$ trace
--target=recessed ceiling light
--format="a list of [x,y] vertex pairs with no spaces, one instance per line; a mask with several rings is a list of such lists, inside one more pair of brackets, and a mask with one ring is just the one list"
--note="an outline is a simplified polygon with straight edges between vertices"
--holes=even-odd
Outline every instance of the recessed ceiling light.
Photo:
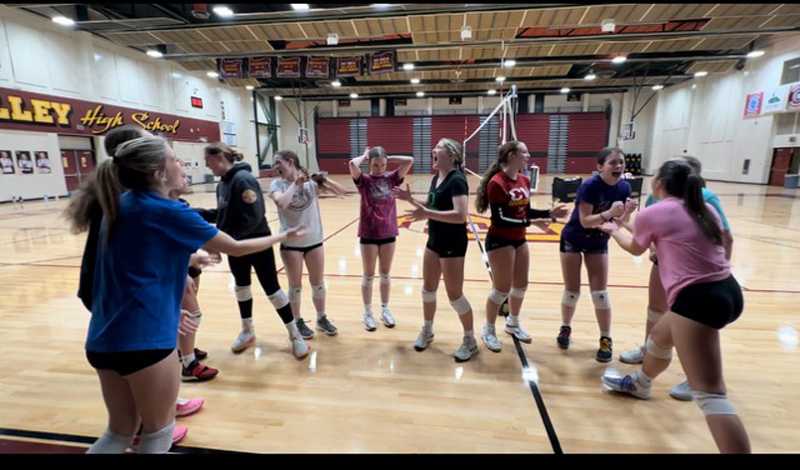
[[694,77],[704,77],[708,75],[708,72],[706,71],[699,71],[694,73]]
[[657,91],[662,89],[665,87],[662,85],[658,84],[653,86],[652,85],[652,90]]
[[342,85],[340,81],[339,80],[335,80],[330,84],[334,87],[341,87]]
[[146,51],[146,55],[153,58],[162,58],[164,54],[157,50],[153,49],[149,49]]
[[497,91],[494,89],[489,89],[487,92],[488,95],[492,96],[496,95]]
[[309,4],[290,4],[293,9],[297,11],[306,11],[310,9]]
[[352,93],[348,96],[353,99],[357,99],[359,95],[356,93]]
[[254,90],[255,87],[251,85],[246,85],[245,89],[246,88],[249,92],[250,91]]
[[216,72],[214,71],[210,71],[206,73],[207,76],[211,78],[218,78],[219,76],[220,75]]
[[612,59],[612,61],[613,63],[618,64],[624,63],[627,59],[627,57],[625,56],[617,56]]
[[696,84],[692,84],[691,88],[694,89],[698,88],[697,87],[697,86]]
[[470,26],[465,26],[462,30],[460,35],[462,41],[466,41],[472,39],[472,31]]
[[415,66],[413,63],[404,63],[402,67],[404,69],[402,70],[409,71],[414,70]]
[[501,83],[505,81],[506,79],[506,77],[504,76],[499,76],[495,78],[496,82]]
[[95,53],[94,54],[94,59],[95,61],[99,61],[102,60],[103,56],[101,54]]
[[330,33],[327,35],[326,44],[329,46],[333,46],[338,45],[339,39],[339,38],[338,34],[334,33]]
[[171,75],[174,78],[178,79],[183,77],[183,75],[179,73],[175,72],[172,72]]
[[584,78],[584,79],[589,81],[597,79],[596,78],[596,74],[592,72],[589,72]]
[[52,21],[62,26],[72,26],[76,23],[72,19],[62,16],[57,16],[52,18]]
[[423,97],[425,96],[425,92],[423,91],[418,91],[417,93],[416,91],[416,96],[419,97]]
[[570,92],[570,88],[566,87],[562,87],[564,88],[561,88],[560,93],[565,94],[569,93]]
[[514,67],[516,64],[516,60],[512,59],[508,59],[503,62],[503,66],[506,67]]
[[235,16],[233,10],[226,6],[215,6],[212,11],[217,15],[223,18],[227,18]]
[[415,85],[420,83],[420,79],[418,78],[412,78],[410,81],[410,83]]
[[755,58],[763,56],[766,53],[762,50],[756,50],[749,52],[747,55],[748,58]]
[[371,4],[371,6],[378,9],[382,9],[387,8],[391,6],[391,4]]
[[278,95],[274,96],[274,98],[276,101],[280,101],[284,98],[282,96]]

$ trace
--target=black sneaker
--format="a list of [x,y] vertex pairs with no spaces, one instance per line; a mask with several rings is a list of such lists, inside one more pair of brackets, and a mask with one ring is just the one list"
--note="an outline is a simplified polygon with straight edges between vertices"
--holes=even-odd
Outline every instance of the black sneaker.
[[570,344],[571,326],[562,326],[558,335],[557,340],[558,346],[562,349],[567,350]]
[[317,320],[316,325],[317,329],[325,333],[330,336],[335,336],[337,333],[337,329],[330,321],[326,316],[325,316]]
[[596,360],[599,362],[606,363],[612,361],[612,340],[610,337],[602,336],[599,341],[600,345],[596,355]]
[[313,339],[315,333],[307,326],[302,318],[299,318],[295,321],[299,332],[303,339],[308,340]]
[[198,360],[203,360],[207,358],[208,354],[206,351],[201,350],[197,348],[194,348],[194,352],[195,356]]

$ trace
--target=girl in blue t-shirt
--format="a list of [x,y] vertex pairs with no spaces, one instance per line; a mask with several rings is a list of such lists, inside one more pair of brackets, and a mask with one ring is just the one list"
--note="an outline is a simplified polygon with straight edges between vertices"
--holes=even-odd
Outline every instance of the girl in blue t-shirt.
[[[169,191],[179,187],[184,176],[182,165],[163,138],[147,136],[128,141],[117,147],[113,157],[103,162],[96,171],[99,204],[103,212],[92,291],[92,312],[86,344],[86,356],[98,374],[109,419],[107,431],[89,448],[89,453],[122,453],[130,446],[141,416],[143,432],[138,451],[144,453],[164,453],[171,447],[180,374],[176,350],[180,309],[190,255],[200,248],[240,256],[259,251],[289,237],[304,234],[298,226],[278,235],[237,241],[204,221],[197,213],[182,203],[168,199]],[[89,218],[79,210],[70,214],[74,226]],[[129,190],[120,194],[120,187]]]
[[607,290],[608,264],[608,244],[609,236],[598,229],[602,224],[616,218],[627,218],[634,207],[626,204],[631,192],[631,186],[622,179],[625,165],[623,152],[617,148],[604,148],[597,156],[598,173],[582,183],[578,190],[571,218],[562,231],[560,239],[561,265],[565,288],[561,304],[562,324],[557,340],[558,346],[565,350],[570,346],[571,323],[580,294],[581,274],[581,264],[585,262],[588,274],[592,299],[600,332],[600,345],[595,358],[600,362],[608,362],[612,360],[611,311]]

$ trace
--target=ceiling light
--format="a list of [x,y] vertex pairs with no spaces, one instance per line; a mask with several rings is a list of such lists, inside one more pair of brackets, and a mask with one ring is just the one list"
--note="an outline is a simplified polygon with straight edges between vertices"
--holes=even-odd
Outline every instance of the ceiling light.
[[183,77],[182,74],[176,72],[172,72],[171,75],[174,78],[178,79]]
[[505,81],[506,79],[506,77],[504,76],[499,76],[495,78],[496,82],[501,83]]
[[694,77],[698,78],[700,77],[704,77],[708,75],[708,72],[706,71],[699,71],[694,73]]
[[420,79],[418,78],[412,78],[410,81],[410,83],[415,85],[420,84]]
[[99,61],[102,60],[103,56],[101,54],[95,53],[94,54],[94,59],[95,61]]
[[293,9],[297,11],[306,11],[310,9],[309,4],[290,4]]
[[391,4],[371,4],[371,6],[377,9],[382,9],[387,8],[391,6]]
[[604,19],[601,23],[601,28],[602,32],[609,32],[613,33],[615,30],[615,23],[613,19]]
[[566,87],[562,87],[564,88],[561,88],[560,93],[565,94],[569,93],[570,92],[570,88]]
[[497,91],[494,89],[489,89],[487,92],[488,95],[492,96],[496,95]]
[[749,52],[747,55],[748,58],[755,58],[763,56],[766,53],[762,50],[756,50]]
[[419,92],[416,92],[416,96],[419,97],[423,97],[425,96],[425,92],[421,91],[417,91]]
[[596,74],[592,72],[589,72],[584,78],[584,79],[589,81],[597,79],[596,78]]
[[254,90],[255,87],[251,85],[246,85],[245,89],[246,88],[249,92],[250,91]]
[[512,59],[508,59],[503,62],[503,66],[506,67],[514,67],[516,64],[516,60]]
[[334,33],[329,33],[327,36],[327,45],[329,46],[333,46],[337,45],[339,41],[339,37],[338,34]]
[[461,31],[461,39],[462,41],[466,41],[472,39],[472,31],[470,26],[465,26]]
[[360,96],[356,93],[352,93],[348,96],[353,99],[356,99]]
[[402,67],[404,69],[402,70],[409,71],[414,70],[415,66],[413,63],[404,63]]
[[162,58],[164,54],[157,50],[153,49],[149,49],[146,51],[146,55],[153,58]]
[[625,56],[617,56],[612,59],[612,63],[616,64],[620,64],[625,62],[627,59],[627,57]]
[[206,73],[207,76],[211,78],[218,78],[219,76],[220,75],[216,72],[214,71],[210,71]]
[[71,19],[63,16],[57,16],[52,18],[52,21],[62,26],[69,27],[67,26],[72,26],[76,23]]
[[657,91],[662,89],[665,87],[662,85],[658,84],[653,86],[652,85],[652,90]]
[[215,6],[212,11],[218,16],[225,18],[233,17],[235,15],[234,14],[233,10],[226,6]]
[[692,84],[691,88],[694,89],[698,88],[697,87],[697,86],[696,84]]
[[278,95],[274,96],[274,98],[276,101],[280,101],[284,98],[282,96]]
[[341,87],[342,85],[340,81],[339,80],[335,80],[330,84],[334,87]]

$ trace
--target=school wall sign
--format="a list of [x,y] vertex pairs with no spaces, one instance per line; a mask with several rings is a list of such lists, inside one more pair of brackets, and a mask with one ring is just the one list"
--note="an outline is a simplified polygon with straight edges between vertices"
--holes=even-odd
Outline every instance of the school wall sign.
[[114,128],[126,124],[136,124],[149,131],[173,140],[190,141],[199,141],[204,138],[208,141],[220,141],[219,124],[214,121],[202,120],[115,106],[99,103],[9,89],[0,88],[0,129],[5,129],[78,135],[102,135]]
[[[564,223],[536,220],[526,229],[526,238],[528,242],[542,242],[547,243],[558,242],[560,238],[560,234],[564,226]],[[427,220],[419,221],[414,221],[408,216],[403,215],[397,218],[398,227],[419,233],[427,233]],[[490,218],[474,214],[470,214],[470,218],[475,225],[480,236],[482,242],[484,242],[491,222]],[[469,240],[474,240],[474,235],[468,226],[467,234]]]

